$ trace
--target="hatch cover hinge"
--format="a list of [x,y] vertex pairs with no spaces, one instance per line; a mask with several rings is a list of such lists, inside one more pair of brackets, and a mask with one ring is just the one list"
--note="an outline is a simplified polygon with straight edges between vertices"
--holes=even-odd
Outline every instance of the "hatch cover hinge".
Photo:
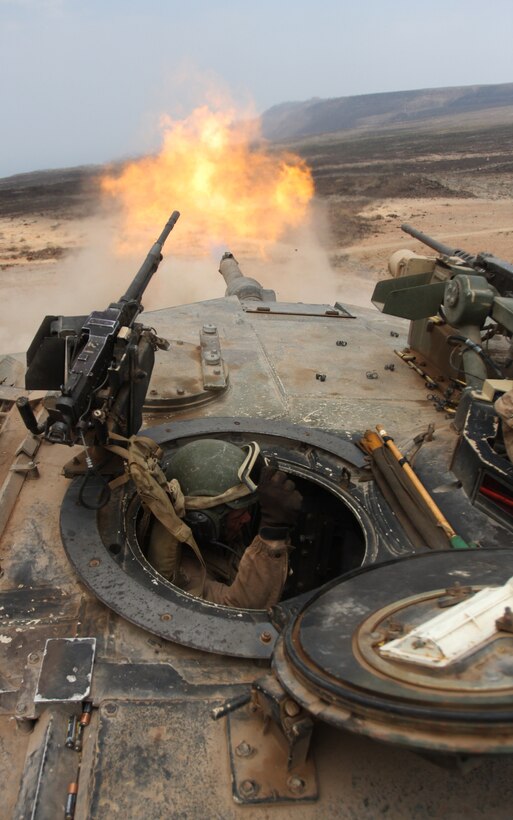
[[314,723],[310,715],[294,700],[287,694],[272,674],[253,682],[250,703],[228,714],[228,736],[234,800],[239,804],[274,803],[281,801],[311,801],[317,799],[318,787],[315,766],[310,750],[310,745]]
[[314,318],[349,319],[357,318],[338,302],[333,306],[322,304],[290,303],[271,301],[266,302],[248,301],[241,303],[245,313],[262,315],[263,316],[275,315],[284,317],[289,316],[304,316]]

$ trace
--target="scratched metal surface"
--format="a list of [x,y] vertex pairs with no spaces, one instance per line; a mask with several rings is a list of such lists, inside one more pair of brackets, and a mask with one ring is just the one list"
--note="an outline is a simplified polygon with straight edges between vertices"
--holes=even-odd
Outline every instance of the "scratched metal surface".
[[[147,316],[162,335],[198,344],[202,324],[212,322],[218,327],[223,357],[228,366],[230,385],[228,391],[200,410],[202,416],[248,415],[265,418],[286,418],[292,423],[337,430],[360,430],[378,423],[409,432],[437,416],[426,398],[427,392],[420,377],[394,354],[394,349],[403,349],[407,342],[407,322],[393,317],[387,317],[372,309],[352,308],[355,319],[256,314],[244,312],[235,296],[151,313]],[[195,417],[198,410],[178,411],[179,418]],[[393,372],[384,368],[389,364],[395,365]],[[317,379],[316,374],[327,376],[324,381]],[[345,346],[337,345],[337,341],[347,342]]]

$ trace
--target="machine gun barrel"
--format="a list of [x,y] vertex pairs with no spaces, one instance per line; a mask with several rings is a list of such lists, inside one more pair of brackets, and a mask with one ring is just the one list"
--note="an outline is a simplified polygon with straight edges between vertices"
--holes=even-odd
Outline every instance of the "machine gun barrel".
[[455,256],[460,258],[470,265],[475,266],[477,261],[476,257],[461,249],[453,248],[442,243],[426,234],[407,224],[402,224],[401,229],[424,244],[445,256],[453,257]]
[[165,242],[180,216],[179,212],[174,210],[160,235],[150,250],[144,262],[125,293],[119,301],[123,303],[132,302],[139,302],[153,275],[156,271],[162,259],[162,249]]
[[461,249],[455,248],[448,246],[407,224],[404,224],[400,226],[402,230],[443,255],[450,257],[459,257],[470,266],[478,268],[478,257],[475,256]]
[[402,224],[401,229],[421,242],[441,254],[448,257],[458,257],[480,274],[484,275],[490,284],[497,288],[500,294],[509,296],[513,295],[513,265],[491,254],[482,252],[475,256],[461,249],[452,248],[425,234],[408,224]]
[[429,247],[435,250],[442,255],[451,256],[455,255],[456,250],[444,244],[420,231],[408,224],[401,224],[401,230],[410,235]]

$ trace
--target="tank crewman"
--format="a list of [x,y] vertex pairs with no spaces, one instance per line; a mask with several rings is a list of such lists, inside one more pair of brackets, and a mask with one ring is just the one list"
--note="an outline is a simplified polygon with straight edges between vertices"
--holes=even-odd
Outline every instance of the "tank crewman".
[[[252,477],[260,466],[259,447],[255,442],[242,448],[221,440],[204,439],[181,446],[163,470],[175,495],[178,488],[178,504],[174,505],[192,531],[201,555],[181,544],[155,518],[149,535],[148,560],[158,572],[184,590],[214,603],[240,608],[268,609],[280,600],[288,572],[288,555],[291,549],[290,530],[297,522],[303,498],[286,473],[272,466],[261,466],[257,485]],[[249,523],[259,518],[258,531],[246,548],[242,538]],[[180,505],[180,493],[184,501]]]

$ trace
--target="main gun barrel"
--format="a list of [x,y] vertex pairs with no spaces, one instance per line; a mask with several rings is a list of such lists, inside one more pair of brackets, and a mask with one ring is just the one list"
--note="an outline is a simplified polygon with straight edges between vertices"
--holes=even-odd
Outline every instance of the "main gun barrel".
[[167,238],[174,227],[181,213],[174,210],[159,237],[150,250],[144,262],[128,288],[125,294],[120,298],[119,302],[139,302],[152,277],[156,271],[162,259],[162,248]]

